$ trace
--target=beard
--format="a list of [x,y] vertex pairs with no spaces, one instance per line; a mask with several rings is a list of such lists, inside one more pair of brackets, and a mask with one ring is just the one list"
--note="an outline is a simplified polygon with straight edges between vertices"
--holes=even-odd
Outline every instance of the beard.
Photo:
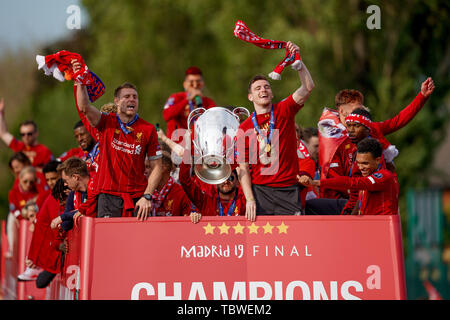
[[228,195],[234,192],[237,189],[234,187],[233,186],[230,190],[226,191],[223,190],[222,187],[217,187],[218,192],[224,195]]

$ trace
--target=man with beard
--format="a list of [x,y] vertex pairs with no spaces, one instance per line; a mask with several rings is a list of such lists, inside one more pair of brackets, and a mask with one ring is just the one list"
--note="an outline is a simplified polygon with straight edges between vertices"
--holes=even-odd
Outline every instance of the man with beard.
[[[90,104],[86,86],[77,83],[76,98],[77,105],[92,126],[96,128],[102,136],[102,140],[99,146],[99,156],[100,162],[93,188],[97,196],[97,217],[117,217],[128,216],[135,213],[139,220],[145,220],[152,211],[153,207],[153,194],[160,181],[162,172],[161,152],[155,127],[138,116],[139,102],[137,89],[132,83],[125,83],[114,90],[114,102],[117,107],[117,114],[112,113],[106,114],[101,112],[95,107]],[[143,174],[145,170],[145,159],[148,155],[153,170],[147,180]],[[73,69],[75,73],[81,69],[81,65],[73,60]]]
[[68,159],[75,156],[75,157],[84,158],[86,154],[90,152],[96,143],[95,139],[90,135],[88,131],[83,124],[81,120],[75,124],[73,129],[74,131],[74,137],[80,147],[70,149],[62,154],[62,155],[56,159],[62,162]]
[[[273,103],[274,95],[269,81],[262,75],[253,77],[248,86],[248,99],[253,105],[255,110],[250,117],[241,123],[237,135],[237,163],[239,164],[242,189],[245,194],[247,206],[246,217],[252,221],[256,220],[256,215],[301,215],[302,209],[300,198],[300,192],[296,177],[299,173],[297,157],[297,143],[295,127],[295,115],[303,107],[314,87],[314,83],[306,65],[302,62],[298,75],[302,85],[285,99],[277,103]],[[286,48],[292,54],[299,51],[299,47],[291,42],[287,42]]]
[[191,176],[191,167],[185,163],[181,163],[180,166],[179,181],[188,197],[200,212],[192,212],[190,216],[193,223],[198,223],[200,220],[202,215],[211,216],[228,216],[245,215],[246,205],[245,197],[240,188],[236,170],[233,170],[230,176],[225,182],[218,184],[215,190],[211,195],[204,193]]

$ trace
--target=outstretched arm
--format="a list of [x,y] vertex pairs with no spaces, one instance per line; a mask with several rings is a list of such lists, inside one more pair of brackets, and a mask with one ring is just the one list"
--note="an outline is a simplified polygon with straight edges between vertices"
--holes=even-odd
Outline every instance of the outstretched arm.
[[166,136],[162,129],[158,129],[157,132],[158,137],[163,143],[167,144],[174,153],[179,157],[183,157],[185,151],[183,147],[170,139]]
[[434,92],[435,86],[433,80],[429,76],[421,85],[421,90],[412,102],[406,107],[402,110],[394,117],[390,119],[386,120],[382,122],[374,122],[373,124],[377,126],[381,132],[385,135],[389,134],[396,131],[400,129],[410,122],[422,108],[426,102],[429,96]]
[[[302,61],[302,65],[299,71],[298,70],[301,86],[291,95],[296,103],[302,106],[305,102],[311,93],[315,86],[312,78],[306,66]],[[291,42],[287,42],[286,48],[291,52],[299,51],[299,47]]]
[[0,136],[7,146],[9,146],[14,137],[13,136],[8,130],[4,113],[4,100],[2,97],[0,100]]
[[[80,84],[76,84],[77,88],[76,95],[76,102],[81,112],[85,115],[91,126],[96,127],[100,121],[101,117],[101,112],[96,108],[90,104],[89,98],[87,90],[85,85]],[[81,64],[75,60],[72,60],[73,71],[74,73],[78,72],[81,68]]]

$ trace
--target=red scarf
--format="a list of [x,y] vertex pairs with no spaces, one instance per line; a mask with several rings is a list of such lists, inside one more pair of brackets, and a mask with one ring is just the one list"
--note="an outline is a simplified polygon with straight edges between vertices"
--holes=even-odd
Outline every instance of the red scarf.
[[[93,102],[105,93],[105,87],[100,78],[91,71],[89,70],[80,54],[74,53],[64,50],[63,50],[53,54],[45,56],[37,55],[35,60],[38,64],[38,69],[43,69],[46,75],[53,75],[53,77],[62,82],[66,80],[73,80],[86,86],[90,101]],[[81,64],[81,68],[78,72],[74,73],[72,67],[72,60],[75,60]]]
[[[280,41],[265,39],[260,37],[251,31],[243,21],[237,20],[234,31],[234,35],[238,38],[242,40],[253,44],[261,48],[268,49],[279,49],[286,48],[286,41]],[[301,59],[299,53],[292,54],[286,49],[286,54],[284,58],[275,68],[270,74],[269,72],[269,77],[275,80],[281,80],[281,73],[286,66],[291,65],[294,70],[300,70],[301,66]]]
[[170,190],[175,180],[171,177],[169,177],[168,181],[160,191],[155,190],[152,196],[154,205],[153,208],[153,216],[157,215],[156,214],[156,210],[161,206]]

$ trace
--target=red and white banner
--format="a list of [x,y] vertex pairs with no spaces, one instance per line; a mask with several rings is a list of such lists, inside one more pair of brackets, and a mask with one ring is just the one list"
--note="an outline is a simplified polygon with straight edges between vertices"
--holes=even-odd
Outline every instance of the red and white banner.
[[142,223],[133,218],[98,219],[83,218],[81,230],[75,228],[66,263],[67,276],[64,280],[70,289],[79,289],[79,299],[191,299],[224,300],[295,299],[406,299],[401,229],[399,216],[321,216],[317,217],[301,216],[259,216],[254,224],[242,217],[204,217],[200,223],[192,224],[187,217],[153,217]]

